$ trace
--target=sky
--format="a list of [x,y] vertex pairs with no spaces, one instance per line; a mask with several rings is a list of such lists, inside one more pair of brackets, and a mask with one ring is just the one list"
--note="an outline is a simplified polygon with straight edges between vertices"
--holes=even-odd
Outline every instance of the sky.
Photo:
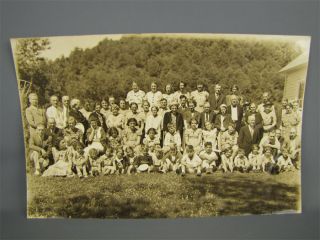
[[[99,42],[106,38],[114,40],[119,40],[124,34],[109,34],[107,35],[94,35],[72,36],[66,36],[48,37],[50,44],[51,48],[43,52],[42,56],[51,60],[55,59],[62,56],[68,57],[72,50],[77,47],[83,49],[95,47]],[[188,38],[192,37],[201,38],[260,38],[266,40],[271,40],[277,39],[281,40],[286,39],[294,39],[299,46],[306,51],[309,51],[310,43],[310,38],[305,36],[287,36],[265,35],[256,35],[234,34],[198,34],[182,33],[174,34],[170,33],[166,34],[156,34],[150,33],[148,34],[141,34],[141,36],[148,36],[159,35],[171,37],[184,37]],[[14,44],[17,39],[13,39],[13,49],[15,44]],[[140,36],[140,34],[131,34],[136,36]]]

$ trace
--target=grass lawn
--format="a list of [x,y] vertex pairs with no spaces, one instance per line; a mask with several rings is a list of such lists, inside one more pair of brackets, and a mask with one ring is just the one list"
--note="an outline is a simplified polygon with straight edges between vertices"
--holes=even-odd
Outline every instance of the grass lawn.
[[193,175],[188,175],[183,178],[173,173],[165,174],[150,174],[107,176],[91,177],[86,179],[50,177],[51,178],[38,177],[28,174],[28,217],[107,218],[159,218],[192,217],[249,214],[264,214],[287,211],[300,211],[300,172],[296,171],[273,175],[262,173],[224,173],[218,172],[214,174],[197,177]]

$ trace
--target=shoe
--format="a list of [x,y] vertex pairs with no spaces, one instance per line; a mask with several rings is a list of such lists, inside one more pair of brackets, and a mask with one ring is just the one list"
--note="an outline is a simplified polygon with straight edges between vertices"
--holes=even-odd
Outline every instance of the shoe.
[[199,178],[201,176],[201,172],[198,172],[197,175]]
[[185,176],[185,172],[182,172],[181,175],[183,178]]
[[39,170],[36,170],[34,174],[36,175],[34,176],[40,176],[41,174]]

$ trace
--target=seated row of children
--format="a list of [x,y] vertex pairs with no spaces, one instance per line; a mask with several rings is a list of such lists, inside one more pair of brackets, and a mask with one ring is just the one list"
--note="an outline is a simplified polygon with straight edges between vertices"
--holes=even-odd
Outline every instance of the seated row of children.
[[161,173],[174,172],[183,176],[188,173],[193,173],[200,177],[202,173],[212,173],[216,171],[230,172],[237,171],[244,172],[255,171],[268,172],[273,174],[293,169],[293,165],[289,156],[284,148],[281,156],[275,160],[272,154],[271,148],[266,147],[261,155],[258,145],[253,145],[251,153],[246,157],[243,149],[238,148],[235,153],[233,148],[230,144],[226,144],[221,152],[214,149],[212,142],[206,142],[203,149],[196,153],[194,145],[187,145],[182,155],[175,144],[170,144],[168,151],[156,143],[153,147],[149,147],[145,144],[140,146],[139,151],[135,151],[131,146],[124,149],[121,147],[113,148],[108,145],[103,153],[99,153],[98,149],[92,148],[86,153],[84,151],[84,146],[81,142],[76,142],[67,147],[65,140],[61,140],[59,146],[59,150],[53,150],[55,164],[51,165],[43,174],[43,176],[66,176],[71,177],[77,174],[80,178],[90,176],[120,174],[145,173],[157,172]]

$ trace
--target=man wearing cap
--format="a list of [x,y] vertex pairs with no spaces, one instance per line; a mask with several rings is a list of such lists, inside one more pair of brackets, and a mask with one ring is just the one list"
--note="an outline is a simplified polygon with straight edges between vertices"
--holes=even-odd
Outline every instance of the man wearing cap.
[[239,148],[241,148],[245,150],[245,154],[247,157],[250,152],[253,144],[259,144],[261,137],[260,130],[256,127],[255,126],[255,117],[253,116],[249,116],[248,119],[248,125],[244,126],[240,129],[238,140],[238,144]]
[[170,112],[166,112],[164,115],[163,120],[163,127],[164,133],[168,132],[168,124],[171,123],[174,125],[176,130],[179,131],[181,137],[182,135],[183,137],[184,121],[182,114],[179,112],[178,111],[178,106],[179,106],[178,102],[175,101],[170,104]]
[[46,122],[46,118],[45,113],[43,109],[39,108],[38,103],[38,98],[37,94],[34,93],[30,93],[28,98],[29,100],[30,105],[26,110],[25,112],[27,121],[29,126],[29,131],[30,133],[36,130],[38,124],[43,124],[44,126]]
[[243,110],[242,106],[240,106],[238,99],[239,98],[235,95],[233,95],[230,97],[231,101],[231,106],[230,104],[227,108],[227,113],[231,115],[231,118],[234,123],[235,123],[236,127],[236,131],[239,132],[241,127],[242,120],[243,114]]
[[209,93],[203,89],[203,85],[202,83],[198,83],[197,86],[197,90],[191,92],[191,98],[192,98],[196,101],[197,105],[195,109],[197,111],[200,113],[203,111],[203,107],[205,103],[208,99],[209,95]]
[[230,114],[227,114],[227,105],[225,104],[221,104],[220,107],[220,113],[216,116],[215,121],[215,125],[214,123],[215,128],[216,128],[221,132],[223,132],[227,130],[229,124],[233,122],[232,121]]
[[226,99],[225,95],[222,94],[221,90],[221,86],[218,84],[216,84],[214,93],[211,93],[209,97],[209,101],[212,109],[217,115],[219,112],[219,108],[221,104],[225,104],[226,103]]
[[211,112],[210,103],[208,102],[207,101],[204,105],[204,110],[200,115],[200,120],[199,127],[203,129],[205,128],[205,124],[206,122],[210,122],[210,123],[214,124],[216,115],[212,110]]

